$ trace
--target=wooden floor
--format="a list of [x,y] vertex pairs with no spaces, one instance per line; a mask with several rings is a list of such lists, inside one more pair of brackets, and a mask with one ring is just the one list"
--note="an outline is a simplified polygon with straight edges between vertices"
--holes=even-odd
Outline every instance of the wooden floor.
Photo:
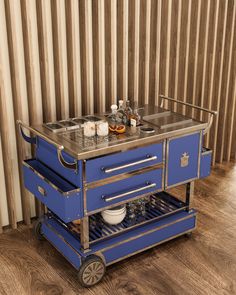
[[[99,295],[108,294],[132,294],[136,295],[143,294],[182,294],[225,294],[236,294],[236,164],[231,163],[226,165],[217,165],[210,177],[204,180],[197,181],[195,187],[195,198],[193,204],[199,211],[198,220],[198,228],[191,237],[181,237],[165,244],[108,267],[106,276],[100,284],[90,289],[82,289],[77,281],[76,272],[66,260],[46,241],[42,242],[37,241],[32,234],[32,230],[22,225],[18,230],[5,233],[0,236],[0,294],[14,295],[35,294],[95,294]],[[182,189],[177,190],[182,194]]]

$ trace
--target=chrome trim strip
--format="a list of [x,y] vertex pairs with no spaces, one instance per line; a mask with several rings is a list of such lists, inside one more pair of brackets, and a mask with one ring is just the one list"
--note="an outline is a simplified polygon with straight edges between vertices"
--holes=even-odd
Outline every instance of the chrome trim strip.
[[83,160],[82,165],[82,173],[83,189],[83,202],[84,216],[86,216],[87,212],[87,200],[86,193],[87,195],[86,179],[86,160]]
[[103,194],[102,198],[105,202],[109,202],[115,200],[129,195],[135,193],[151,188],[155,187],[158,185],[155,183],[150,183],[152,184],[147,184],[146,186],[135,189],[115,196],[104,196]]
[[[142,252],[146,250],[150,249],[165,242],[169,241],[175,238],[179,237],[183,235],[191,232],[195,230],[197,228],[195,225],[195,227],[187,231],[181,233],[177,235],[175,235],[167,239],[161,241],[157,243],[151,245],[147,247],[141,249],[137,251],[131,253],[122,257],[111,262],[106,264],[106,266],[112,265],[113,264],[117,262],[132,256]],[[96,254],[95,252],[94,254]]]
[[[135,240],[139,238],[154,232],[157,231],[158,231],[166,227],[173,225],[177,223],[191,218],[195,216],[196,216],[197,213],[195,213],[190,215],[177,220],[167,224],[157,227],[154,229],[147,231],[144,232],[138,235],[132,237],[128,239],[124,240],[120,242],[118,242],[113,245],[107,247],[103,249],[102,248],[102,252],[113,248],[126,243],[130,241]],[[188,212],[191,213],[191,210]]]
[[163,166],[164,168],[162,172],[162,190],[164,190],[165,184],[165,170],[164,170],[166,167],[166,156],[165,158],[166,152],[166,139],[163,143],[163,152],[162,150],[163,156]]
[[198,170],[197,175],[199,179],[200,176],[200,165],[201,157],[202,143],[203,132],[201,131],[199,135],[200,137],[199,141],[199,145],[198,160]]
[[64,192],[49,180],[42,175],[36,170],[25,161],[22,161],[22,164],[26,167],[32,171],[40,178],[48,184],[54,189],[58,191],[62,196],[66,197],[70,195],[71,194],[77,193],[81,191],[80,188],[75,189],[67,192]]
[[128,172],[120,174],[107,178],[98,180],[93,182],[87,183],[85,181],[85,187],[88,189],[92,189],[101,186],[111,183],[131,177],[142,174],[147,172],[152,171],[159,169],[163,169],[164,167],[163,163],[159,163],[152,166],[145,167],[141,169]]
[[105,172],[103,173],[111,173],[115,171],[124,169],[130,167],[145,163],[152,161],[155,161],[157,158],[157,156],[153,156],[147,155],[146,157],[148,158],[134,162],[119,166],[112,168],[104,168],[101,170]]

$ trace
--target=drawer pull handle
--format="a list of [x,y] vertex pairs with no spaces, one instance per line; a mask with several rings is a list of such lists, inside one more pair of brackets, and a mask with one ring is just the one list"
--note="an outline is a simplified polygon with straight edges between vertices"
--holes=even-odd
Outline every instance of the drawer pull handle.
[[148,162],[153,161],[157,159],[157,156],[153,156],[147,155],[147,158],[145,159],[130,163],[120,166],[119,166],[112,168],[102,168],[102,170],[106,173],[111,173],[115,171],[116,171],[130,167],[141,164]]
[[151,183],[147,182],[146,186],[135,189],[118,195],[110,197],[108,196],[104,196],[103,194],[102,198],[105,202],[109,202],[123,197],[126,196],[127,196],[134,193],[141,192],[141,191],[156,187],[156,183]]
[[38,187],[38,191],[41,195],[45,197],[47,195],[46,191],[43,187],[39,186]]

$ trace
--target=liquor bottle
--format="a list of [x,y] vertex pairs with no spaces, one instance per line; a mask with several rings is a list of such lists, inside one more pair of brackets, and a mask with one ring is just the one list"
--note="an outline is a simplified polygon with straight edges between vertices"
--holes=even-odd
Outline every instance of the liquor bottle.
[[134,109],[133,113],[130,118],[130,124],[132,127],[136,127],[136,126],[140,125],[140,120],[141,118],[138,112],[138,104],[136,101],[134,104]]
[[128,99],[126,102],[125,112],[127,119],[127,125],[130,125],[130,120],[133,112],[131,107],[130,106],[130,102]]

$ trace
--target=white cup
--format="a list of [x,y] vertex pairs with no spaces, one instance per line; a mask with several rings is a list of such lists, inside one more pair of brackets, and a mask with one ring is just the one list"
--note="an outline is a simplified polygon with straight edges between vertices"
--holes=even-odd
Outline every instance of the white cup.
[[94,122],[88,121],[89,122],[85,122],[84,125],[84,135],[87,137],[91,137],[96,135],[96,126]]
[[108,122],[102,121],[101,122],[97,122],[97,135],[100,136],[107,136],[109,133],[109,127]]

